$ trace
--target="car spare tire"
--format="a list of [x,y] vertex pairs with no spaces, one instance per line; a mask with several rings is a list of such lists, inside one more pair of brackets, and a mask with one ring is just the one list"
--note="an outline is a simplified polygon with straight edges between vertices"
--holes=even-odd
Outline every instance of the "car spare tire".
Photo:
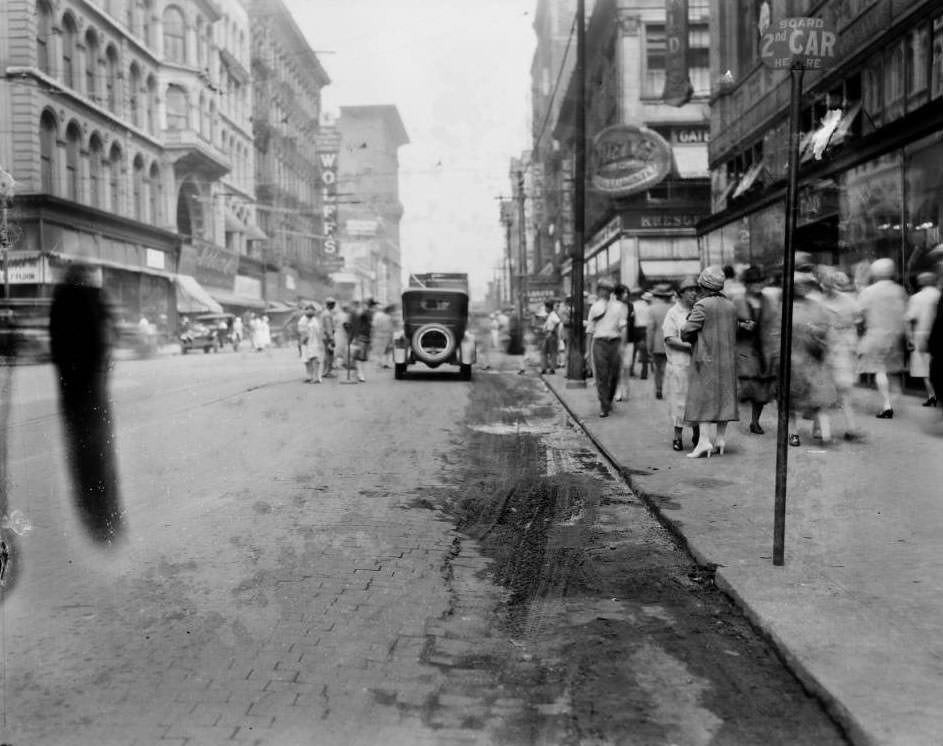
[[456,347],[456,340],[453,331],[443,324],[435,323],[430,323],[422,326],[413,333],[411,343],[414,352],[417,358],[423,362],[430,364],[440,364],[449,360],[452,356]]

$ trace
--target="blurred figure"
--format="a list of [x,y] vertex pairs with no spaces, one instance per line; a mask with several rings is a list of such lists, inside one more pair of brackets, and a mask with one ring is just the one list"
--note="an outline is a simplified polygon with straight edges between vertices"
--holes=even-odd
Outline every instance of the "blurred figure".
[[845,420],[846,428],[843,436],[845,440],[856,440],[862,436],[857,427],[852,401],[852,393],[856,380],[856,353],[858,338],[856,322],[857,306],[851,291],[854,287],[847,275],[835,269],[823,273],[822,282],[824,293],[822,303],[829,315],[829,332],[826,354],[826,362],[836,388],[841,409]]
[[[620,367],[617,388],[613,399],[620,402],[629,398],[629,380],[632,375],[632,366],[635,355],[635,344],[634,309],[629,288],[622,284],[615,286],[614,294],[616,299],[625,306],[627,317],[626,325],[624,333],[620,339],[619,351]],[[592,339],[586,347],[591,356],[592,350]]]
[[814,276],[807,272],[796,272],[794,279],[795,295],[793,305],[793,327],[790,363],[790,426],[789,445],[800,446],[797,424],[797,414],[813,421],[813,435],[827,443],[831,437],[830,421],[826,410],[838,401],[838,393],[826,360],[830,322],[827,310],[816,297],[818,286]]
[[753,323],[739,325],[736,345],[739,401],[751,403],[751,417],[749,431],[754,434],[764,434],[760,419],[765,404],[775,399],[780,356],[781,322],[781,295],[776,289],[766,287],[766,273],[760,266],[751,265],[743,273],[744,291],[733,300],[740,321]]
[[11,407],[13,375],[18,349],[16,318],[12,310],[0,308],[0,604],[7,594],[13,590],[18,574],[18,565],[15,533],[9,525],[11,512],[8,496],[9,485],[7,476],[8,462],[8,426]]
[[[715,446],[722,456],[725,449],[725,435],[728,422],[739,419],[737,395],[736,360],[736,337],[738,322],[735,306],[723,293],[725,277],[720,267],[710,266],[701,272],[697,281],[700,288],[700,297],[693,306],[682,329],[682,339],[692,344],[692,362],[684,416],[685,421],[698,424],[700,436],[697,445],[687,456],[691,458],[710,456]],[[714,423],[713,438],[706,435],[704,424]]]
[[626,304],[616,299],[613,295],[614,283],[605,277],[597,282],[598,300],[590,307],[587,330],[592,339],[592,356],[597,394],[600,404],[600,417],[608,417],[611,411],[613,399],[618,386],[621,363],[620,358],[620,346],[627,330],[628,316]]
[[929,408],[937,405],[936,391],[930,378],[930,357],[927,351],[927,341],[934,323],[941,295],[940,290],[936,286],[936,275],[930,271],[918,274],[917,283],[920,289],[909,298],[906,311],[908,345],[911,351],[910,358],[910,376],[923,379],[928,398],[922,405]]
[[351,340],[349,335],[349,331],[351,323],[351,304],[348,302],[343,302],[336,311],[334,318],[335,340],[335,355],[338,366],[344,369],[349,369],[349,351]]
[[237,316],[233,319],[232,332],[232,343],[234,351],[238,352],[239,348],[244,337],[244,325],[241,317]]
[[646,335],[646,345],[651,360],[655,391],[655,398],[661,400],[663,396],[663,388],[667,359],[663,331],[663,326],[666,315],[671,306],[669,301],[674,295],[674,291],[670,283],[659,283],[652,288],[651,293],[653,297],[649,310],[649,318]]
[[632,335],[633,351],[629,373],[630,377],[634,377],[636,361],[640,366],[640,380],[647,380],[648,376],[649,355],[647,345],[647,333],[650,316],[650,307],[649,302],[652,298],[651,293],[634,290],[631,294],[631,303],[633,311],[632,318],[633,323],[632,327],[633,331]]
[[260,321],[260,331],[262,346],[263,349],[269,349],[272,343],[271,334],[270,321],[267,315],[263,314]]
[[906,291],[893,280],[896,270],[893,260],[882,257],[871,264],[870,271],[873,283],[861,291],[858,299],[859,321],[864,327],[864,333],[859,343],[859,373],[874,373],[875,383],[882,398],[882,407],[876,416],[883,419],[893,417],[889,375],[896,375],[904,370],[904,339],[906,327]]
[[388,369],[392,367],[392,355],[393,323],[391,315],[392,306],[379,308],[373,315],[371,346],[376,355],[378,367],[382,369]]
[[692,355],[692,345],[682,340],[681,333],[687,317],[698,297],[697,279],[690,275],[682,280],[679,287],[677,301],[667,310],[662,329],[666,354],[666,373],[665,388],[667,395],[668,408],[674,431],[672,447],[675,451],[683,451],[683,427],[688,424],[692,427],[692,443],[696,446],[699,439],[699,427],[696,423],[687,423],[684,419],[685,406]]
[[572,298],[568,295],[559,305],[557,309],[557,313],[560,319],[560,330],[558,348],[558,367],[568,369],[568,346],[570,343],[570,336],[572,309]]
[[249,326],[251,341],[253,348],[257,352],[262,352],[264,349],[264,333],[262,320],[257,314],[253,313],[250,316]]
[[559,315],[555,312],[555,301],[546,301],[544,307],[546,312],[541,329],[542,333],[541,348],[541,374],[548,373],[554,375],[559,353],[559,338],[561,321]]
[[124,528],[114,447],[114,434],[108,391],[108,375],[111,343],[114,334],[109,305],[102,289],[96,286],[89,266],[76,263],[70,266],[62,283],[55,288],[50,312],[50,339],[52,358],[58,377],[61,409],[64,421],[68,456],[73,479],[74,494],[81,519],[91,538],[109,546],[121,537]]
[[485,343],[486,355],[482,369],[488,369],[492,367],[492,362],[497,360],[496,355],[501,350],[500,339],[500,326],[497,312],[492,312],[489,316],[486,325],[486,345]]
[[303,315],[298,322],[297,328],[301,345],[301,359],[304,364],[306,374],[305,383],[322,383],[322,364],[324,357],[323,330],[318,316],[316,307],[312,304],[308,304]]
[[325,306],[320,315],[320,319],[324,349],[324,353],[322,367],[322,377],[334,377],[334,362],[336,338],[335,329],[335,312],[336,300],[330,296],[325,299]]
[[363,307],[358,313],[359,304],[355,301],[355,307],[352,313],[352,338],[355,344],[352,348],[352,353],[357,374],[358,381],[365,382],[366,365],[369,357],[375,307],[379,304],[372,298],[368,298]]
[[735,268],[729,264],[722,267],[725,279],[723,291],[725,296],[736,304],[738,299],[742,297],[746,291],[746,280],[741,281],[737,278]]

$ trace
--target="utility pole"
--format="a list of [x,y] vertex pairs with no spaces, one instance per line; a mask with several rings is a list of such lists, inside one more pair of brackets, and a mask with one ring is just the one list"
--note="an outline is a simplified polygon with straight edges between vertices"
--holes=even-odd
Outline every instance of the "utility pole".
[[10,299],[9,252],[11,241],[8,214],[9,203],[14,196],[15,182],[12,176],[0,166],[0,248],[2,255],[4,298]]
[[518,220],[519,248],[518,281],[518,317],[521,325],[522,345],[525,331],[525,317],[528,307],[527,297],[528,289],[527,274],[528,270],[527,261],[525,206],[525,182],[523,170],[517,170],[517,177]]
[[586,58],[585,19],[585,0],[578,0],[576,14],[576,64],[574,74],[577,78],[576,125],[574,163],[574,244],[572,252],[571,289],[572,301],[570,331],[568,343],[567,388],[581,388],[586,386],[585,373],[586,337],[583,322],[585,315],[583,294],[584,290],[585,179],[586,165],[586,109],[585,80]]

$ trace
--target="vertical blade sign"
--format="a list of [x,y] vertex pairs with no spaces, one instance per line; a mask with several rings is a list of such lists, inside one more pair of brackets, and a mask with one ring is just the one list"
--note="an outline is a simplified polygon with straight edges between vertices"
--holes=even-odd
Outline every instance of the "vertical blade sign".
[[666,76],[662,100],[672,106],[680,107],[687,103],[693,95],[693,87],[689,78],[688,59],[688,0],[666,0],[666,26],[665,30],[666,52],[665,66]]
[[337,215],[337,151],[329,152],[322,151],[318,153],[321,169],[322,205],[322,217],[323,253],[327,255],[336,256],[338,252],[337,226],[338,222]]

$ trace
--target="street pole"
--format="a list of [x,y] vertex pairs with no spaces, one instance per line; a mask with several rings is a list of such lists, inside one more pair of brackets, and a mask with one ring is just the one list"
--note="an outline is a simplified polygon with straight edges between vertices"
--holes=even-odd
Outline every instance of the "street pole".
[[794,238],[796,226],[798,195],[799,137],[802,84],[804,68],[795,61],[790,69],[791,91],[790,105],[787,188],[785,210],[785,238],[782,289],[781,348],[780,346],[777,439],[775,489],[773,565],[780,566],[784,565],[785,522],[787,479],[791,368],[791,348],[794,286]]
[[571,288],[572,304],[570,318],[570,332],[568,344],[567,388],[581,388],[586,386],[585,374],[586,336],[583,324],[584,316],[584,264],[586,127],[585,75],[586,65],[585,12],[585,0],[578,0],[576,15],[576,64],[574,73],[577,77],[576,124],[574,164],[574,244],[571,256]]
[[9,245],[10,247],[8,220],[8,197],[4,194],[0,194],[0,245],[2,245],[2,251],[4,298],[9,299],[10,295],[9,260]]
[[518,270],[519,274],[518,291],[518,316],[520,325],[521,343],[523,348],[525,344],[525,315],[528,308],[527,297],[528,288],[527,277],[527,256],[525,211],[525,183],[523,171],[518,170],[517,176],[518,219],[519,249],[519,263]]

